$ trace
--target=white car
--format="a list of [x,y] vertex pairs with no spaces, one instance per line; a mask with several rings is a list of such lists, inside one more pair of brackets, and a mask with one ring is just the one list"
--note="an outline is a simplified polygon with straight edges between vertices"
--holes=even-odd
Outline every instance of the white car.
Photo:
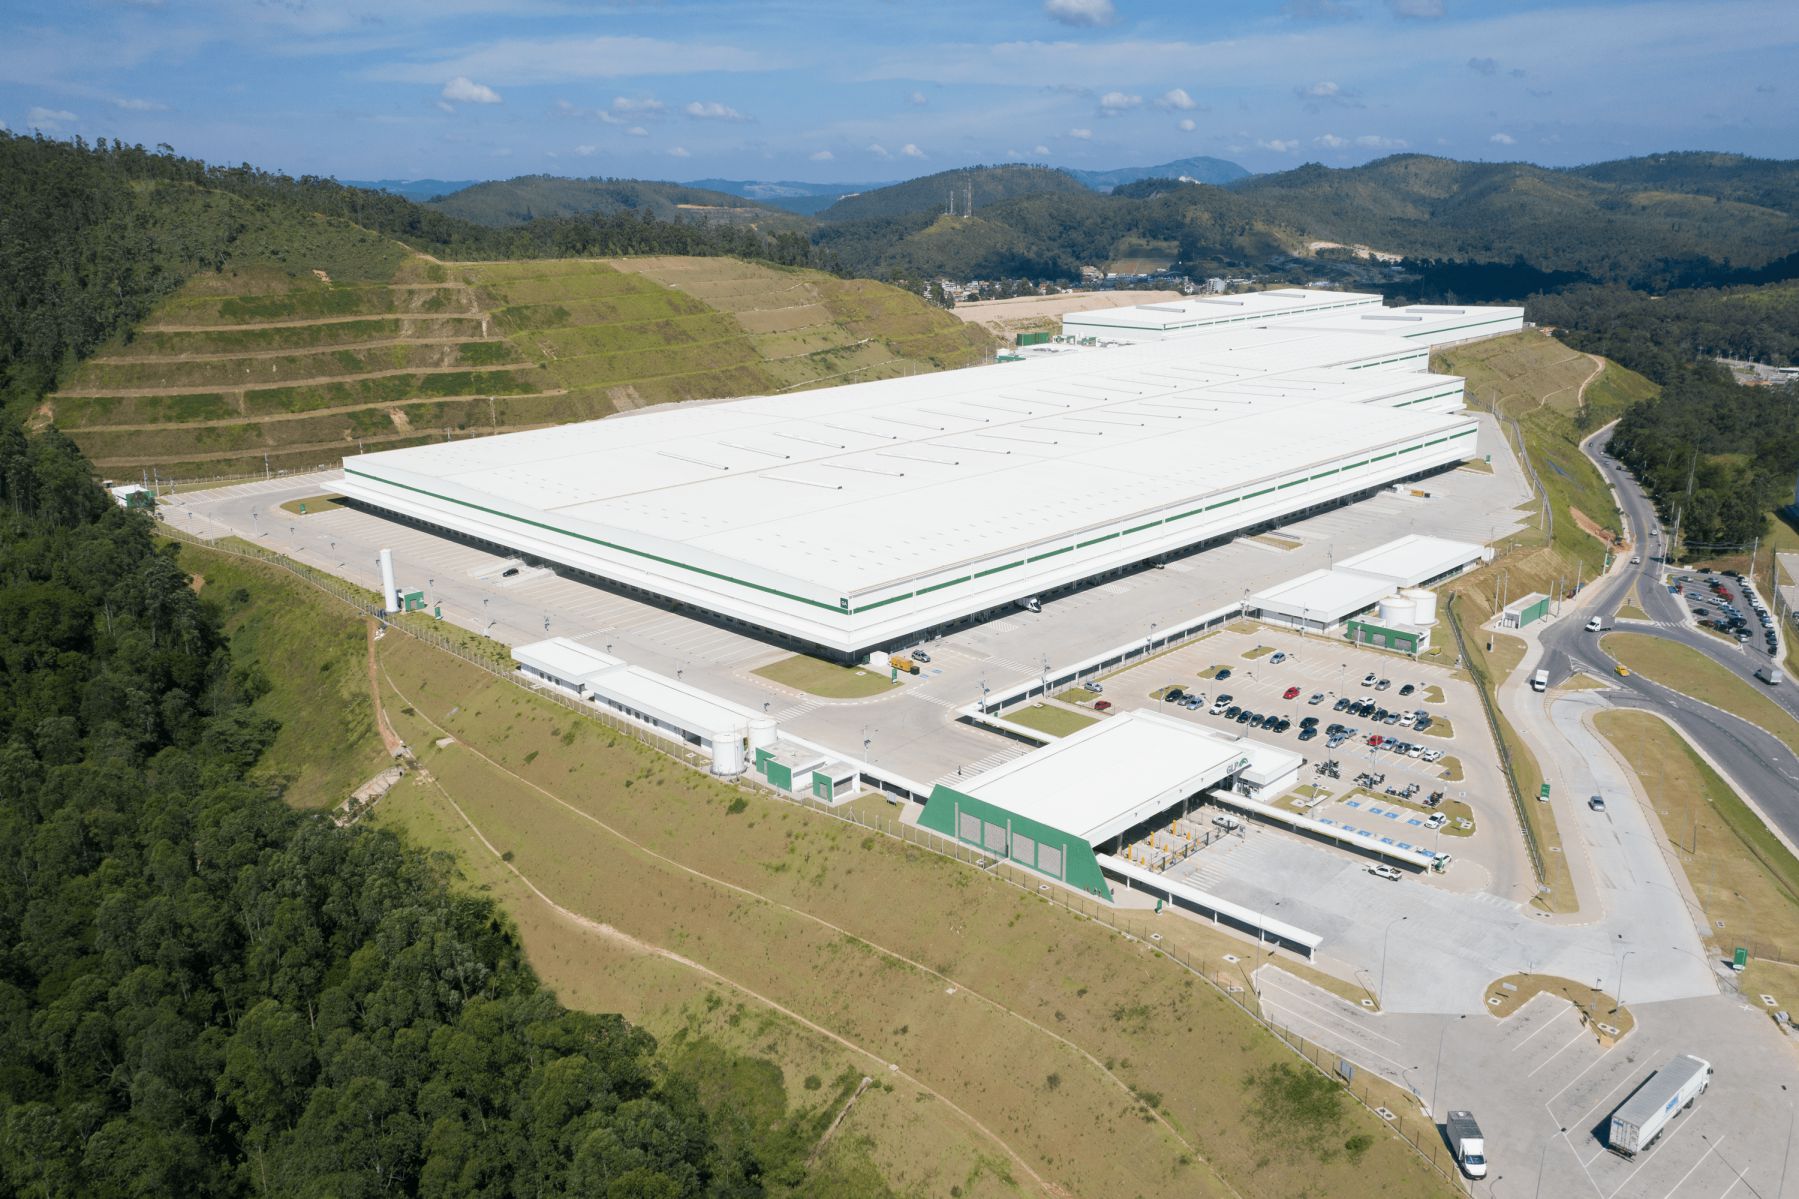
[[1427,749],[1421,756],[1423,761],[1433,763],[1439,760],[1443,757],[1443,751],[1436,749]]
[[1408,757],[1415,758],[1422,758],[1424,751],[1422,747],[1417,745],[1409,745],[1406,751]]
[[1377,681],[1378,677],[1375,673],[1371,672],[1364,677],[1360,684],[1364,687],[1373,687]]
[[1372,864],[1367,867],[1367,872],[1375,877],[1389,881],[1399,881],[1402,876],[1400,871],[1392,866],[1381,864]]
[[1641,564],[1642,560],[1640,555],[1633,555],[1630,560],[1630,564],[1635,565]]
[[1435,830],[1441,828],[1447,823],[1448,817],[1446,813],[1436,812],[1427,817],[1424,822],[1424,828],[1431,830]]
[[1602,621],[1600,617],[1594,615],[1586,624],[1585,629],[1589,632],[1599,632],[1602,628]]

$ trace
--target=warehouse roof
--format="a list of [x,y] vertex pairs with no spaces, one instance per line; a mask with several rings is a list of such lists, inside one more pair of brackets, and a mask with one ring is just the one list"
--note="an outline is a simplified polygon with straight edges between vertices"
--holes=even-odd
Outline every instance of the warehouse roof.
[[1479,544],[1417,534],[1411,534],[1346,559],[1338,564],[1338,568],[1384,578],[1397,585],[1408,586],[1439,577],[1473,562],[1491,557],[1491,550]]
[[1291,320],[1290,327],[1334,332],[1367,333],[1403,338],[1428,345],[1465,340],[1518,330],[1522,327],[1524,308],[1514,306],[1469,305],[1465,306],[1433,305],[1409,305],[1401,307],[1348,310],[1298,316]]
[[1254,755],[1245,739],[1151,711],[1133,711],[1115,715],[989,771],[959,789],[965,794],[1039,823],[1082,837],[1090,844],[1100,844],[1258,760],[1283,753],[1296,764],[1299,756],[1273,746],[1256,746]]
[[591,676],[623,665],[623,661],[568,638],[557,637],[514,648],[512,655],[518,662],[569,683],[582,684]]
[[1070,333],[1102,335],[1109,333],[1158,335],[1213,325],[1290,318],[1300,315],[1381,305],[1379,294],[1297,289],[1276,289],[1261,292],[1195,297],[1181,300],[1068,313],[1063,316],[1064,330]]
[[1264,590],[1251,597],[1249,606],[1332,624],[1348,615],[1359,612],[1394,592],[1396,586],[1392,580],[1339,568],[1319,569]]

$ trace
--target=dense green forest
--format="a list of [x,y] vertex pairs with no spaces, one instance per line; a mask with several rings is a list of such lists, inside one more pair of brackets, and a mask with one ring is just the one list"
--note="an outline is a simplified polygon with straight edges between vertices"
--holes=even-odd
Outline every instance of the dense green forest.
[[71,443],[53,431],[31,439],[9,423],[0,435],[0,775],[0,1172],[6,1194],[54,1197],[108,1195],[753,1196],[762,1166],[744,1149],[722,1150],[690,1085],[663,1077],[649,1037],[616,1017],[566,1012],[541,988],[493,903],[451,890],[445,864],[389,835],[289,810],[275,786],[246,780],[275,729],[250,705],[267,683],[228,652],[215,604],[199,598],[146,517],[112,505]]
[[530,258],[651,253],[734,256],[786,265],[833,267],[835,263],[797,231],[765,234],[749,227],[692,221],[672,222],[624,211],[542,219],[500,230],[462,221],[391,194],[346,187],[324,178],[292,178],[247,166],[216,167],[177,156],[170,149],[19,136],[0,131],[0,401],[13,414],[53,387],[59,371],[143,319],[155,303],[196,272],[255,262],[325,268],[339,282],[374,277],[400,253],[400,245],[454,258]]
[[1529,303],[1531,317],[1538,322],[1563,328],[1567,339],[1578,348],[1610,356],[1653,378],[1671,379],[1686,364],[1699,357],[1721,356],[1781,365],[1799,364],[1799,281],[1753,287],[1686,289],[1651,295],[1618,287],[1574,286],[1553,294],[1534,295]]
[[1641,479],[1667,521],[1680,514],[1682,541],[1689,546],[1744,546],[1765,532],[1767,511],[1790,502],[1795,471],[1799,469],[1799,386],[1747,387],[1735,384],[1725,369],[1710,362],[1687,366],[1665,382],[1658,397],[1626,409],[1613,436],[1610,449]]
[[427,203],[431,210],[486,226],[509,226],[549,217],[574,217],[589,214],[644,214],[671,223],[683,217],[682,204],[732,211],[734,223],[751,223],[763,229],[802,229],[804,221],[785,211],[734,195],[681,184],[642,180],[591,178],[581,179],[536,175],[475,184]]

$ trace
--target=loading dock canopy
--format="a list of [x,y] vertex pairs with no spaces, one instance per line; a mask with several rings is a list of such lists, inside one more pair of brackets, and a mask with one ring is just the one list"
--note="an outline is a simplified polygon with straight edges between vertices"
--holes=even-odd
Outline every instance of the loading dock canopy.
[[1398,590],[1439,579],[1492,556],[1492,550],[1478,544],[1420,535],[1409,535],[1337,563],[1333,569],[1316,570],[1254,594],[1248,603],[1251,609],[1297,621],[1303,619],[1325,628],[1367,609]]
[[1290,768],[1297,768],[1301,757],[1278,747],[1257,744],[1152,711],[1135,711],[1111,717],[984,774],[962,788],[964,794],[1024,818],[1074,835],[1092,845],[1103,844],[1182,800],[1257,764],[1272,765],[1276,754],[1291,760]]

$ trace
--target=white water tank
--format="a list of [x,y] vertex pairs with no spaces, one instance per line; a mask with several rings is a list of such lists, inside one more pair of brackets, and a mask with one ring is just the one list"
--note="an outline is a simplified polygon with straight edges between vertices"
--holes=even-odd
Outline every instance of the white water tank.
[[1401,595],[1394,595],[1381,600],[1378,607],[1380,623],[1385,626],[1415,624],[1416,608],[1413,601]]
[[770,748],[774,745],[776,737],[776,723],[774,719],[766,716],[751,718],[748,727],[748,744],[751,751],[763,748]]
[[711,749],[711,773],[724,778],[739,775],[745,772],[745,756],[741,730],[731,729],[710,733]]
[[1406,589],[1400,594],[1413,602],[1416,614],[1415,623],[1420,626],[1430,626],[1435,624],[1437,619],[1437,597],[1434,592],[1423,588]]

